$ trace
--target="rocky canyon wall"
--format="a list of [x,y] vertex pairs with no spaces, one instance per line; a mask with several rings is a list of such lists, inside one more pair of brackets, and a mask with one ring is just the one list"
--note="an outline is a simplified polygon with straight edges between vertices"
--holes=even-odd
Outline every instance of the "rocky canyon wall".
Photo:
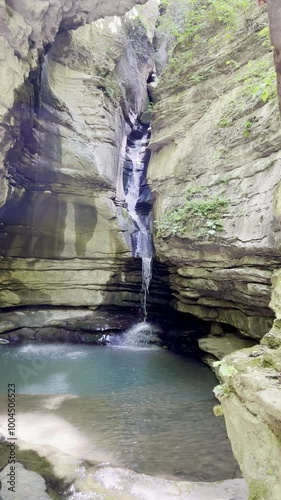
[[[280,351],[281,347],[280,317],[280,158],[281,134],[273,56],[268,40],[267,15],[265,8],[260,9],[249,2],[244,16],[237,15],[231,33],[228,29],[229,18],[216,18],[214,12],[208,12],[212,20],[186,38],[181,38],[155,92],[155,101],[152,143],[153,156],[149,168],[149,179],[155,195],[155,243],[158,259],[170,267],[170,285],[174,294],[173,307],[211,322],[214,336],[200,342],[202,348],[221,357],[224,348],[231,349],[231,332],[255,339],[258,345],[237,351],[223,359],[216,367],[221,383],[216,389],[216,394],[222,405],[215,412],[224,415],[233,450],[248,484],[250,500],[278,500],[281,496],[281,433]],[[269,7],[276,6],[277,2],[268,2]],[[197,11],[197,21],[202,19]]]
[[[127,211],[119,206],[124,200],[122,177],[122,151],[130,126],[148,106],[147,79],[154,66],[152,40],[158,8],[157,2],[151,1],[148,6],[133,10],[124,18],[110,17],[69,32],[65,30],[112,13],[121,14],[131,6],[131,2],[98,2],[94,9],[84,2],[57,10],[47,2],[42,12],[34,13],[26,4],[8,6],[5,12],[10,18],[12,33],[26,55],[15,55],[16,47],[11,48],[13,60],[25,67],[25,72],[17,66],[16,76],[10,59],[3,61],[10,79],[6,83],[10,93],[8,98],[4,89],[1,95],[5,103],[6,117],[3,126],[6,134],[5,165],[6,200],[0,210],[1,266],[1,307],[51,305],[94,307],[102,303],[129,305],[139,302],[140,279],[139,264],[132,261],[130,243],[126,230],[131,223],[121,221],[127,218]],[[37,53],[31,70],[28,58],[33,49]],[[17,30],[12,29],[14,25],[21,27],[22,41]],[[46,55],[39,51],[47,42]],[[146,27],[141,23],[142,15],[146,20]]]
[[236,19],[229,33],[226,23],[214,19],[193,37],[179,43],[157,87],[151,147],[153,154],[149,169],[149,180],[155,193],[156,251],[159,259],[171,267],[170,285],[174,292],[174,307],[179,311],[188,312],[208,321],[221,323],[224,329],[236,329],[244,335],[259,339],[270,329],[275,314],[270,307],[272,273],[280,267],[280,212],[279,208],[281,135],[272,52],[267,36],[267,13],[248,1],[248,10]]
[[15,100],[15,92],[24,82],[28,77],[31,69],[37,67],[39,57],[45,47],[53,42],[57,33],[69,29],[75,28],[105,16],[116,15],[122,15],[136,4],[144,4],[146,0],[115,0],[108,2],[81,0],[60,0],[39,2],[35,3],[28,0],[0,0],[1,51],[1,64],[2,68],[0,105],[1,127],[0,143],[1,147],[1,165],[0,170],[1,180],[0,203],[3,204],[8,194],[9,188],[9,183],[6,176],[5,155],[13,143],[10,110]]
[[[281,496],[280,407],[281,292],[280,251],[280,189],[281,137],[272,53],[267,34],[267,13],[249,1],[247,11],[231,20],[231,30],[227,25],[229,18],[210,17],[210,22],[179,41],[156,89],[154,83],[149,89],[155,102],[151,148],[153,154],[149,169],[149,180],[156,200],[154,209],[156,260],[170,269],[161,291],[171,289],[173,293],[172,308],[206,320],[215,334],[233,333],[254,339],[259,345],[232,355],[223,361],[218,392],[234,452],[250,487],[250,499],[279,500]],[[113,17],[94,21],[105,16],[121,15],[138,3],[130,0],[105,2],[81,0],[42,2],[3,0],[0,5],[2,79],[0,97],[1,182],[0,235],[0,307],[5,310],[26,307],[94,308],[100,305],[134,306],[139,302],[140,262],[133,261],[128,230],[132,223],[124,206],[124,191],[122,179],[122,157],[129,128],[148,106],[147,80],[155,65],[155,47],[153,40],[158,7],[154,0],[123,18]],[[1,332],[27,327],[41,327],[50,313],[36,316],[21,310],[14,324],[12,316],[2,313]],[[162,70],[166,59],[166,33],[162,34],[156,44],[160,50],[157,64]],[[65,319],[64,312],[53,312],[56,327]],[[160,287],[154,302],[161,301]]]

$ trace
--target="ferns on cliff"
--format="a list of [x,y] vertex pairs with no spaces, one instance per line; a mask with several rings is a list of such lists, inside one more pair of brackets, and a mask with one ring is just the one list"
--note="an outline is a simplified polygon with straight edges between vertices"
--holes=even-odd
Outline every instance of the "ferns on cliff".
[[188,233],[192,233],[196,237],[207,239],[213,239],[217,234],[223,230],[223,216],[229,203],[227,199],[214,196],[209,196],[206,191],[206,187],[202,186],[187,190],[184,200],[178,207],[166,212],[161,220],[157,224],[157,237],[176,236],[182,237]]

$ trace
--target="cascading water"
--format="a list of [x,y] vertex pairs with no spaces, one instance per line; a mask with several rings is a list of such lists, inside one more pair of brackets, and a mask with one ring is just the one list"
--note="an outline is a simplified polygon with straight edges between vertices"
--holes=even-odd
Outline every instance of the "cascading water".
[[147,297],[152,276],[152,261],[154,252],[151,231],[151,218],[150,214],[153,201],[151,192],[146,180],[147,169],[151,154],[148,149],[151,133],[150,127],[141,124],[137,122],[128,136],[124,166],[124,183],[126,198],[127,209],[135,226],[135,230],[132,235],[132,240],[133,256],[142,258],[142,283],[144,320],[146,320],[147,316]]

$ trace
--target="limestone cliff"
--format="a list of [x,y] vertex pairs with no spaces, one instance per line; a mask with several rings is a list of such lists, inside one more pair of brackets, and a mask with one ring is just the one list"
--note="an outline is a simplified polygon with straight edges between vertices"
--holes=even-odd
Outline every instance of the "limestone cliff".
[[38,63],[38,58],[44,48],[53,42],[57,33],[69,29],[75,28],[105,16],[116,15],[122,15],[136,4],[144,4],[147,0],[113,0],[109,2],[82,0],[61,0],[33,2],[26,0],[0,0],[0,21],[1,33],[0,37],[1,47],[1,68],[2,66],[0,105],[1,126],[0,131],[0,148],[1,152],[0,161],[0,177],[1,181],[0,196],[0,205],[4,202],[8,194],[9,184],[6,177],[5,158],[6,153],[13,143],[13,138],[11,132],[11,121],[10,110],[13,104],[15,96],[14,92],[22,85],[28,76],[31,69],[36,67]]
[[248,2],[248,7],[227,32],[227,23],[215,19],[193,36],[178,44],[157,88],[152,143],[153,156],[149,168],[149,179],[156,197],[155,214],[157,236],[155,242],[158,258],[171,267],[170,285],[174,291],[174,307],[180,311],[190,313],[203,319],[224,324],[226,330],[234,328],[246,335],[258,339],[268,332],[274,316],[270,306],[272,272],[280,266],[280,214],[278,196],[280,189],[280,158],[281,136],[271,47],[266,38],[267,15],[265,11]]
[[[169,278],[164,283],[163,290],[173,289],[174,298],[171,304],[178,311],[190,313],[212,323],[212,333],[223,335],[228,348],[245,345],[245,339],[233,339],[233,333],[259,340],[263,337],[262,344],[236,353],[222,361],[227,367],[220,375],[223,384],[219,392],[233,449],[249,485],[251,499],[280,499],[280,353],[281,295],[280,256],[280,186],[281,140],[272,52],[267,37],[267,15],[249,0],[245,14],[234,18],[212,16],[197,29],[194,21],[188,37],[180,39],[156,89],[155,82],[150,83],[150,95],[155,101],[149,180],[155,196],[155,243],[157,260],[169,267]],[[156,65],[162,71],[166,61],[166,33],[153,41],[158,6],[155,0],[122,18],[114,17],[94,21],[103,17],[123,14],[134,5],[145,1],[122,0],[106,2],[81,0],[33,2],[26,0],[2,1],[0,6],[1,42],[1,62],[4,69],[0,94],[1,130],[0,256],[0,308],[12,311],[2,314],[1,332],[25,329],[25,334],[33,338],[35,330],[46,324],[51,339],[50,327],[64,326],[73,330],[71,308],[123,305],[130,306],[139,301],[140,265],[132,259],[127,230],[131,223],[124,207],[124,191],[122,179],[122,154],[130,127],[148,106],[147,80],[155,65],[155,46],[159,49]],[[93,318],[89,311],[79,309],[80,322],[85,319],[90,330]],[[214,342],[210,338],[201,340],[202,348],[214,355]],[[36,306],[37,312],[13,310],[24,306]],[[46,306],[67,308],[50,312],[42,310]],[[222,358],[222,349],[216,347],[215,357]],[[161,301],[159,289],[156,300]]]
[[[153,0],[148,5],[132,12],[122,19],[115,17],[97,21],[73,31],[64,31],[78,23],[115,12],[120,14],[132,4],[128,2],[106,2],[105,12],[100,2],[90,14],[82,1],[79,8],[83,10],[82,19],[68,6],[63,17],[46,3],[44,11],[37,15],[22,4],[20,14],[31,22],[35,15],[31,38],[34,45],[52,41],[60,25],[60,31],[43,59],[31,71],[27,80],[23,82],[29,71],[29,65],[26,61],[26,71],[9,83],[11,89],[17,87],[14,104],[3,94],[8,115],[4,126],[11,140],[6,141],[8,149],[5,156],[6,180],[8,187],[8,197],[1,210],[1,307],[32,305],[95,306],[102,303],[129,305],[139,300],[139,266],[133,263],[128,239],[118,221],[118,213],[126,217],[126,211],[114,204],[124,200],[121,151],[130,126],[147,106],[147,79],[154,66],[152,39],[158,7]],[[54,15],[58,26],[54,32],[49,30]],[[5,13],[18,23],[17,15],[9,10]],[[142,23],[141,18],[146,13],[146,28]],[[30,50],[30,44],[26,43],[26,51]],[[13,75],[11,68],[7,74]]]
[[[236,339],[230,334],[237,333],[262,341],[256,346],[236,351],[215,365],[222,383],[215,392],[223,407],[215,410],[224,415],[233,450],[247,481],[251,500],[279,500],[281,496],[280,373],[281,326],[280,296],[281,285],[280,264],[280,158],[281,136],[272,52],[266,37],[268,31],[266,10],[252,9],[253,2],[249,2],[244,16],[237,17],[235,29],[228,31],[229,18],[216,18],[214,12],[208,14],[212,20],[186,39],[181,38],[157,87],[152,143],[153,156],[149,170],[149,178],[156,197],[155,210],[155,245],[158,259],[170,266],[170,285],[174,292],[173,306],[180,311],[191,313],[212,323],[213,338],[201,339],[199,343],[212,357],[206,360],[211,364],[216,356],[219,360],[228,350],[242,349],[244,339],[236,340],[237,346],[229,345]],[[277,20],[271,17],[272,28],[276,27]],[[269,1],[270,8],[278,3]]]

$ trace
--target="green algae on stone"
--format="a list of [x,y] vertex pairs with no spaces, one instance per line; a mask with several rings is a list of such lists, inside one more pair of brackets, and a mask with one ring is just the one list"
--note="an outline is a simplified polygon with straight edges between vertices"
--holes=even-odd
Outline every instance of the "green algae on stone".
[[249,500],[269,500],[272,498],[271,493],[265,483],[261,480],[255,480],[250,482],[249,487]]
[[[32,450],[19,450],[17,447],[16,452],[16,460],[22,464],[27,469],[37,473],[44,478],[47,486],[47,492],[53,500],[61,500],[65,496],[70,484],[65,483],[64,481],[56,476],[54,472],[51,464],[46,458],[42,457]],[[3,469],[8,463],[9,453],[9,449],[6,442],[2,442],[0,445],[0,469]]]

